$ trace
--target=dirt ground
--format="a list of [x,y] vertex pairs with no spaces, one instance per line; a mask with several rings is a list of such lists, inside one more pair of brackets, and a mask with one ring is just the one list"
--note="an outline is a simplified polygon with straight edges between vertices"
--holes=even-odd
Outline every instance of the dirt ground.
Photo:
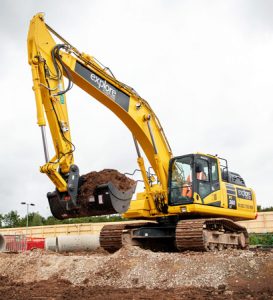
[[79,190],[78,201],[79,199],[80,203],[85,203],[89,199],[91,195],[93,195],[94,191],[97,186],[105,183],[112,182],[118,189],[122,191],[126,191],[132,188],[136,183],[135,181],[127,177],[123,174],[113,169],[104,169],[104,170],[97,172],[98,171],[93,171],[84,175],[81,176],[81,180],[82,182],[81,186]]
[[102,250],[86,253],[73,253],[59,254],[52,252],[38,250],[17,254],[0,253],[0,299],[103,299],[251,299],[273,299],[273,251],[256,251],[226,250],[221,252],[203,253],[186,252],[182,253],[164,253],[154,252],[133,247],[128,247],[113,254],[109,254]]

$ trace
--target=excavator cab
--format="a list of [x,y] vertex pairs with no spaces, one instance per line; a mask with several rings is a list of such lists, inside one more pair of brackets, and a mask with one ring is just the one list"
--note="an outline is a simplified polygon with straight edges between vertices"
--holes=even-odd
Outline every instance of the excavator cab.
[[222,215],[238,220],[256,217],[256,200],[255,193],[252,189],[247,187],[243,178],[237,173],[229,171],[227,160],[216,156],[198,153],[176,157],[170,160],[169,170],[168,195],[169,212],[182,212],[182,219],[188,214],[197,215],[203,217],[209,215],[213,215],[217,216]]
[[192,154],[188,155],[185,155],[173,158],[170,162],[169,179],[169,205],[181,205],[194,203],[194,198],[202,201],[210,194],[220,189],[220,183],[218,165],[217,159],[211,156],[207,156],[198,154]]

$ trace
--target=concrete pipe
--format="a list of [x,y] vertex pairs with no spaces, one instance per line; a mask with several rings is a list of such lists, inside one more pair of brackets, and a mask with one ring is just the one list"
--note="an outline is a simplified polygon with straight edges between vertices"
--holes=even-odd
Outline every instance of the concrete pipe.
[[70,236],[60,236],[59,235],[57,245],[58,243],[58,252],[81,251],[88,251],[97,249],[100,245],[99,240],[99,235],[72,235]]
[[57,237],[47,237],[45,240],[45,249],[48,250],[57,252],[58,250],[58,242]]
[[4,236],[0,234],[0,252],[2,252],[6,250],[6,244]]

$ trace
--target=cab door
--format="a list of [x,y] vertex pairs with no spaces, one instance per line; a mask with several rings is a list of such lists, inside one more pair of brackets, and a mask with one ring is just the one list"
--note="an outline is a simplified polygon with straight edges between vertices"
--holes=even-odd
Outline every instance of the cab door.
[[193,192],[194,194],[193,185],[193,155],[184,155],[186,156],[175,157],[170,161],[169,174],[168,191],[168,195],[169,205],[174,205],[189,204],[193,203]]
[[[195,185],[195,189],[197,193],[200,197],[203,204],[204,204],[204,199],[209,195],[220,189],[219,175],[218,170],[217,160],[211,157],[201,156],[197,156],[195,157],[194,166],[194,173],[195,179],[194,181]],[[210,199],[213,200],[218,200],[216,199]]]

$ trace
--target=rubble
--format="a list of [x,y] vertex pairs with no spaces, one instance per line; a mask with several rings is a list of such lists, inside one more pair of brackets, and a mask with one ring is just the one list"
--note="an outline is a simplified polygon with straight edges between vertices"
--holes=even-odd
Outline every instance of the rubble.
[[[229,299],[233,294],[243,299],[248,295],[255,298],[256,293],[264,293],[273,297],[273,287],[271,283],[273,276],[273,252],[233,250],[227,250],[220,252],[213,252],[197,253],[193,252],[173,253],[154,252],[131,246],[121,249],[112,255],[98,250],[94,252],[62,255],[52,252],[38,250],[19,254],[0,254],[0,275],[8,282],[21,283],[24,287],[34,282],[42,282],[49,285],[55,282],[65,282],[68,289],[77,290],[79,286],[85,291],[89,290],[94,299],[101,299],[94,297],[99,295],[95,290],[108,290],[110,295],[123,291],[123,294],[131,299],[136,290],[141,291],[142,298],[133,298],[142,300],[146,290],[146,295],[154,295],[146,299],[164,299],[163,295],[172,299],[191,299],[186,291],[191,290],[202,298],[208,293],[215,296],[215,299]],[[187,298],[174,298],[178,295],[172,290],[189,296]],[[161,290],[163,291],[157,295],[156,291]],[[5,284],[3,284],[0,291],[5,288]]]

